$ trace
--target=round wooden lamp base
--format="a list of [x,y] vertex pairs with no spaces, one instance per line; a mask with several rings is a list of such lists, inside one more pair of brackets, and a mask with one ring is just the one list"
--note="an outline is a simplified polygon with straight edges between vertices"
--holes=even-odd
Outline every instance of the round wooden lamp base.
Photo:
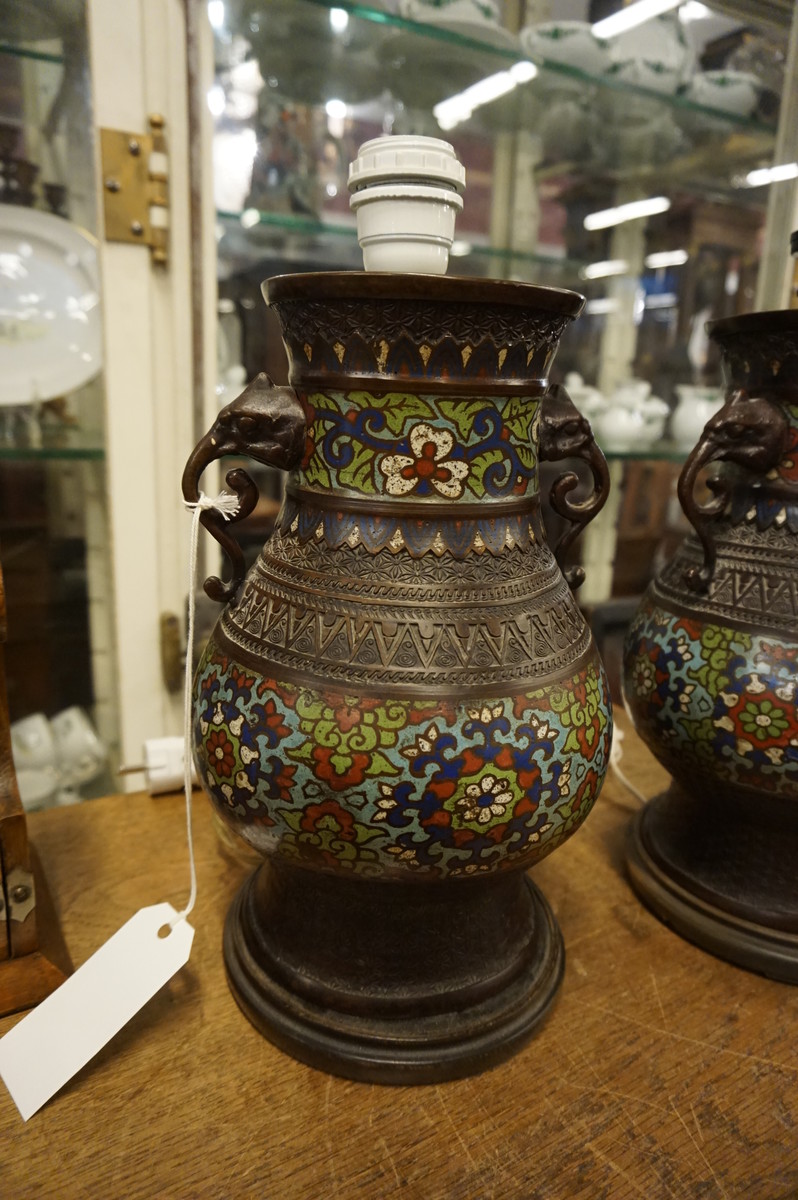
[[477,1073],[511,1056],[531,1035],[550,1010],[563,975],[564,953],[561,934],[547,902],[525,875],[516,873],[445,883],[390,883],[328,876],[280,862],[264,864],[243,886],[226,917],[224,954],[230,988],[246,1016],[270,1040],[300,1061],[350,1079],[387,1084],[433,1083]]
[[631,826],[626,861],[632,886],[649,908],[675,931],[702,948],[737,965],[781,981],[798,984],[798,833],[783,821],[769,829],[761,822],[762,808],[757,809],[757,825],[728,798],[694,800],[675,786],[643,807]]

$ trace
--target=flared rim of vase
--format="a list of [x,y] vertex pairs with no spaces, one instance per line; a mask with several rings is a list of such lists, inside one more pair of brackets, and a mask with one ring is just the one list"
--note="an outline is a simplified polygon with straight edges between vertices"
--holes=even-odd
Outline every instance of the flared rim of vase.
[[777,334],[781,333],[798,335],[798,309],[780,309],[741,314],[708,322],[705,327],[707,333],[713,340],[722,341],[731,336],[742,334]]
[[267,305],[288,300],[398,300],[425,303],[443,302],[468,305],[509,305],[524,309],[546,310],[570,317],[579,316],[585,302],[584,296],[572,290],[520,282],[459,276],[386,272],[343,271],[339,272],[312,272],[280,275],[264,280],[261,290]]

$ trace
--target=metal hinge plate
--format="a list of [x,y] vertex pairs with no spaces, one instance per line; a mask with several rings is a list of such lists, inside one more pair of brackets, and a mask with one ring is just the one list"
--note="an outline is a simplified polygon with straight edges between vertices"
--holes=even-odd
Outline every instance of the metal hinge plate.
[[20,866],[16,866],[8,875],[6,881],[6,890],[8,906],[8,916],[10,920],[22,923],[35,907],[35,896],[34,881],[32,873]]
[[168,257],[168,167],[163,118],[153,114],[149,119],[151,132],[146,134],[103,128],[99,131],[103,186],[105,237],[109,241],[149,245],[154,263],[166,265]]

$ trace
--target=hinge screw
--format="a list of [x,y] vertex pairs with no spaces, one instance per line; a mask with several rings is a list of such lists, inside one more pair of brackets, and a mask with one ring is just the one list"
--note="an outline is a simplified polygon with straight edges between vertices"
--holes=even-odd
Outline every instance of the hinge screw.
[[138,220],[131,222],[131,229],[132,233],[140,237],[144,232],[142,224]]
[[11,893],[11,898],[15,903],[20,904],[27,900],[31,894],[31,890],[28,885],[20,884],[12,888]]
[[136,138],[130,138],[128,143],[128,147],[131,155],[135,156],[139,156],[141,148],[140,144]]
[[105,187],[109,192],[114,193],[119,192],[121,186],[119,180],[112,177],[110,177],[105,180]]

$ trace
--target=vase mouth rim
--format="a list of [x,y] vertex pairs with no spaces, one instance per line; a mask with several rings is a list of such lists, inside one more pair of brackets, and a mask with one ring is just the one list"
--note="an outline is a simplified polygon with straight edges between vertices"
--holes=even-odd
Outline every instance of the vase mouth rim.
[[287,300],[363,300],[416,301],[420,303],[441,302],[484,306],[492,304],[508,305],[522,309],[545,310],[572,318],[578,316],[585,304],[585,297],[572,290],[521,282],[463,276],[386,272],[340,271],[295,273],[271,277],[262,283],[261,290],[267,305]]
[[760,311],[736,315],[707,322],[705,328],[710,338],[721,340],[730,335],[752,333],[756,334],[773,333],[792,333],[798,335],[798,309],[777,309],[779,310]]

